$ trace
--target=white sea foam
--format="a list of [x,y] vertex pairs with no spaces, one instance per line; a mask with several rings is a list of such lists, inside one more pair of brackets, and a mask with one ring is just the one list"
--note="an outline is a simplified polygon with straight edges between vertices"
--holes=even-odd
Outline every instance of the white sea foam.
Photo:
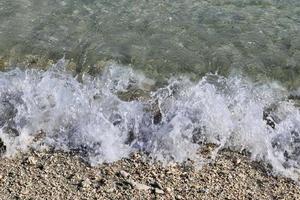
[[[0,95],[1,101],[0,136],[6,147],[5,155],[9,156],[32,147],[37,148],[53,147],[65,151],[74,151],[86,158],[93,164],[104,162],[112,162],[127,156],[133,151],[142,150],[148,153],[153,157],[167,163],[174,161],[182,162],[187,159],[202,160],[196,151],[205,143],[214,143],[219,147],[214,151],[226,147],[237,150],[246,150],[250,152],[253,159],[261,160],[272,165],[274,171],[279,172],[296,179],[298,177],[300,160],[300,115],[299,108],[295,106],[293,101],[287,99],[289,92],[276,83],[254,83],[243,77],[223,77],[213,74],[209,74],[196,83],[182,77],[171,80],[167,86],[151,92],[148,98],[125,101],[118,97],[119,92],[125,92],[133,88],[145,90],[144,86],[154,85],[153,81],[127,67],[111,64],[97,77],[85,75],[80,82],[65,70],[65,61],[61,60],[47,71],[42,71],[29,69],[24,71],[18,69],[0,73]],[[46,135],[37,141],[41,129]]]

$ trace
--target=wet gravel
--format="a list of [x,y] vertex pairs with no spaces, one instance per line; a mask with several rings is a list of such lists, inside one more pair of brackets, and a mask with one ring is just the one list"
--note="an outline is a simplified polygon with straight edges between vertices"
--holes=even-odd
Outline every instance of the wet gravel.
[[44,199],[141,199],[300,199],[300,188],[298,184],[291,180],[280,176],[274,176],[263,166],[259,163],[250,161],[247,156],[237,153],[225,150],[216,158],[215,162],[206,164],[201,168],[195,167],[196,165],[191,161],[181,164],[176,164],[165,166],[152,161],[144,155],[137,153],[128,158],[109,164],[105,163],[94,167],[83,161],[79,156],[61,152],[32,152],[21,155],[11,159],[7,158],[0,159],[0,199],[29,199],[33,200]]

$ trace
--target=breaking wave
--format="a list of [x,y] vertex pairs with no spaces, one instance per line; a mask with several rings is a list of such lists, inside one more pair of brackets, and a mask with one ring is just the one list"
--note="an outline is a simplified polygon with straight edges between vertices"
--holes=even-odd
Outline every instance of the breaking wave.
[[31,69],[24,70],[16,69],[5,72],[0,72],[0,134],[3,144],[2,150],[5,156],[9,156],[33,148],[37,149],[52,148],[60,150],[77,152],[89,161],[93,165],[104,162],[112,162],[127,156],[132,152],[141,150],[147,153],[152,157],[166,163],[173,162],[182,162],[188,159],[203,160],[198,152],[205,144],[212,143],[216,145],[215,154],[222,148],[228,148],[240,151],[245,150],[251,153],[252,159],[261,160],[271,165],[275,171],[296,179],[298,176],[300,164],[300,113],[295,98],[290,98],[291,93],[276,82],[262,83],[252,82],[246,78],[237,76],[223,77],[216,74],[208,74],[197,82],[193,82],[184,77],[173,78],[165,87],[158,87],[153,80],[147,78],[142,74],[127,67],[114,64],[109,64],[97,78],[85,74],[80,77],[75,77],[65,69],[66,61],[62,59],[46,71]]

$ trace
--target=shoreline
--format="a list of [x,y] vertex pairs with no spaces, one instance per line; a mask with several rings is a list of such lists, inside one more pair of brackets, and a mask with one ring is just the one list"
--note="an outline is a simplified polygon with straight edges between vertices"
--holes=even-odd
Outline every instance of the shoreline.
[[1,158],[0,163],[0,195],[1,199],[118,199],[237,199],[300,199],[300,185],[288,178],[272,175],[267,172],[264,167],[257,162],[251,160],[245,155],[227,150],[223,150],[217,156],[215,161],[204,165],[201,169],[197,169],[189,163],[165,166],[155,162],[149,162],[147,157],[138,153],[132,154],[130,158],[126,158],[112,163],[106,163],[93,167],[90,166],[77,155],[61,152],[38,152],[32,151],[13,158]]

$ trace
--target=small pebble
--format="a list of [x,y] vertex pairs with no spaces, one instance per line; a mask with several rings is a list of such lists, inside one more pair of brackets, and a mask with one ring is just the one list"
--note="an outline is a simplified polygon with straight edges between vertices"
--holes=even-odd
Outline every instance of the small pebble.
[[119,173],[123,178],[127,178],[131,175],[125,171],[121,170]]
[[31,156],[30,157],[29,156],[27,160],[30,165],[36,165],[37,163],[37,161],[35,157]]
[[156,190],[154,190],[156,194],[164,194],[164,191],[160,189],[156,188],[154,189]]

